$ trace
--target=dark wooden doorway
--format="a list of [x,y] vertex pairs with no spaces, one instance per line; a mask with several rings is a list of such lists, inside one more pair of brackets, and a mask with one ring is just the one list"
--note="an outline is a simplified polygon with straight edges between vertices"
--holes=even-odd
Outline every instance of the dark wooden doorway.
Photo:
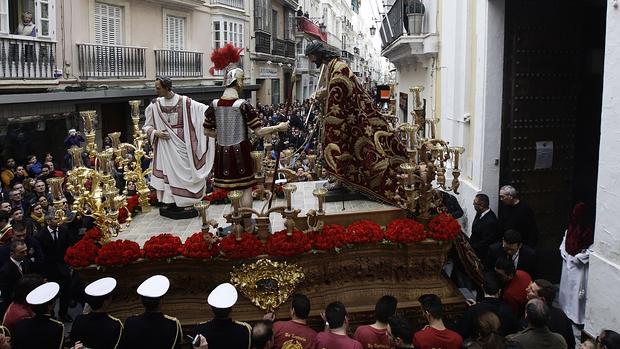
[[[506,15],[504,67],[504,84],[500,184],[512,184],[519,190],[521,198],[529,203],[535,211],[541,236],[537,247],[540,263],[539,276],[555,282],[559,281],[561,264],[558,249],[567,225],[570,212],[575,201],[584,201],[594,210],[598,161],[605,26],[605,1],[559,0],[506,0]],[[537,169],[537,142],[546,142],[546,147],[553,145],[552,162],[548,168],[541,160]]]

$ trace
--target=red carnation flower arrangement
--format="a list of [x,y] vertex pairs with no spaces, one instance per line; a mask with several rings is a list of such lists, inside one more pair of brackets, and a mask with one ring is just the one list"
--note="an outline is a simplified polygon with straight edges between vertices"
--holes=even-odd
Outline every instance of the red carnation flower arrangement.
[[288,257],[308,252],[312,247],[312,241],[306,234],[299,230],[294,230],[291,236],[287,235],[287,230],[282,230],[271,235],[267,241],[265,248],[268,255],[278,257]]
[[64,259],[67,264],[73,267],[77,268],[81,268],[86,267],[95,263],[99,251],[99,247],[95,243],[93,240],[84,238],[78,242],[74,245],[68,248],[65,254]]
[[461,231],[461,227],[457,220],[450,215],[445,213],[441,213],[433,218],[428,224],[429,232],[428,237],[437,240],[452,240],[456,238]]
[[346,244],[359,244],[374,243],[379,242],[383,240],[384,233],[382,228],[377,223],[367,220],[362,220],[353,223],[346,228],[346,233],[344,236]]
[[99,265],[110,266],[126,265],[142,257],[142,251],[136,242],[128,240],[116,240],[108,243],[101,248],[96,259],[96,263]]
[[423,224],[420,223],[412,219],[404,218],[402,219],[397,219],[389,223],[385,233],[385,237],[392,242],[405,244],[422,241],[426,238],[425,230]]
[[345,240],[346,230],[344,226],[336,224],[332,224],[330,225],[325,225],[322,230],[322,231],[311,234],[313,245],[314,248],[318,250],[329,250],[341,248],[345,244]]
[[203,232],[197,232],[187,238],[182,248],[181,252],[183,256],[191,258],[202,259],[208,259],[218,255],[220,252],[220,247],[219,242],[214,236],[212,242],[207,241],[204,237]]
[[220,247],[224,257],[230,259],[242,259],[254,257],[264,253],[264,245],[256,236],[250,233],[241,233],[241,240],[237,241],[234,233],[231,233],[220,241]]
[[225,204],[231,202],[228,198],[228,191],[223,189],[215,189],[214,191],[206,195],[205,194],[204,200],[208,201],[212,204]]
[[99,227],[95,226],[87,230],[82,238],[82,240],[91,240],[92,242],[99,243],[100,241],[103,237],[103,235]]
[[173,235],[169,233],[164,233],[152,237],[147,240],[144,244],[143,248],[145,257],[151,259],[165,259],[174,257],[179,255],[181,251],[182,247],[181,239],[177,236]]

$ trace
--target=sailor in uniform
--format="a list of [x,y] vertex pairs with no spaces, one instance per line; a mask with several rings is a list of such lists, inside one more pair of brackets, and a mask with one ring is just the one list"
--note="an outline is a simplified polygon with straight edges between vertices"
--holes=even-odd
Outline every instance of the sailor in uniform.
[[192,334],[197,336],[200,335],[205,338],[209,349],[249,349],[251,344],[251,326],[247,323],[232,320],[230,316],[232,309],[238,298],[238,293],[234,286],[229,283],[224,283],[217,286],[209,295],[207,300],[215,317],[209,321],[198,325],[193,329]]
[[164,314],[161,311],[162,298],[167,292],[171,283],[168,278],[162,275],[156,275],[147,279],[138,287],[137,292],[141,297],[141,300],[145,310],[143,314],[131,316],[125,321],[123,338],[121,348],[133,349],[137,348],[164,349],[179,348],[182,340],[182,331],[180,323],[178,319]]
[[106,277],[97,280],[88,285],[85,289],[88,304],[92,310],[91,313],[79,315],[74,321],[71,330],[71,342],[74,343],[80,342],[85,348],[100,349],[115,349],[119,346],[123,330],[122,322],[117,318],[111,316],[105,312],[112,300],[112,293],[116,287],[117,282],[114,278]]
[[35,316],[31,318],[21,320],[16,323],[11,341],[13,349],[29,349],[33,348],[42,349],[58,349],[63,347],[64,333],[64,327],[63,323],[52,318],[51,316],[60,287],[58,283],[54,282],[47,282],[31,291],[26,298],[27,303],[31,305],[34,312]]

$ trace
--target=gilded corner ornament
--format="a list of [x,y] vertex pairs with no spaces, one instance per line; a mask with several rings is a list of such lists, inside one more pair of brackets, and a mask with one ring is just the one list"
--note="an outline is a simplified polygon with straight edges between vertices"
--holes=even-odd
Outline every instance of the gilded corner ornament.
[[234,267],[231,273],[231,283],[246,297],[256,306],[264,311],[272,312],[287,300],[299,284],[304,280],[305,276],[302,268],[294,264],[283,262],[278,262],[263,258],[251,264],[244,264],[239,267]]

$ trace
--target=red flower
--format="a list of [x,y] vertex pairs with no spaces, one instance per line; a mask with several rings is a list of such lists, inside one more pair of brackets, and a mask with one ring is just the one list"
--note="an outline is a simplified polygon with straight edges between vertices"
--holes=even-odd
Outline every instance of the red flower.
[[204,200],[208,201],[214,204],[216,204],[225,203],[228,199],[228,192],[227,190],[218,188],[219,189],[216,189],[212,192],[206,195],[205,194]]
[[150,238],[145,242],[143,248],[145,257],[151,259],[165,259],[177,256],[179,255],[182,248],[182,244],[179,237],[168,233],[164,233]]
[[74,245],[68,248],[64,257],[65,262],[69,265],[73,267],[79,268],[86,267],[95,263],[98,253],[99,249],[93,241],[89,239],[82,239]]
[[126,265],[142,257],[142,251],[136,242],[128,240],[116,240],[108,243],[101,248],[96,259],[96,264],[107,266]]
[[220,252],[220,248],[219,241],[215,241],[216,238],[214,236],[214,242],[212,243],[206,240],[202,232],[198,232],[187,238],[181,250],[182,255],[186,257],[200,259],[208,259],[212,257],[217,256]]
[[294,230],[291,236],[287,236],[287,230],[283,230],[275,233],[268,238],[266,245],[266,251],[270,256],[283,257],[293,256],[307,252],[312,248],[312,241],[306,234],[299,230]]
[[125,207],[119,209],[118,218],[118,222],[122,224],[126,222],[130,212],[131,213],[134,214],[136,208],[139,204],[139,198],[138,194],[132,196],[127,199],[127,203]]
[[382,241],[383,237],[383,229],[377,223],[367,220],[362,220],[353,223],[346,228],[346,233],[344,236],[345,240],[343,241],[347,244],[360,244],[373,243]]
[[428,237],[432,239],[439,240],[452,240],[456,238],[461,231],[461,227],[457,220],[448,214],[442,213],[433,218],[428,224],[429,232]]
[[87,230],[82,238],[82,240],[90,240],[96,243],[100,243],[98,242],[103,238],[103,234],[98,226],[95,226],[88,230]]
[[345,244],[345,240],[346,230],[343,226],[335,224],[330,225],[325,225],[321,232],[311,233],[312,243],[313,241],[313,247],[318,250],[330,250],[341,247]]
[[237,241],[234,233],[232,233],[221,240],[220,245],[221,250],[224,257],[230,259],[242,259],[254,257],[264,253],[264,247],[261,241],[254,235],[250,233],[242,233],[241,240]]
[[426,234],[424,228],[422,224],[412,219],[404,218],[402,219],[398,219],[391,222],[388,225],[385,233],[385,237],[389,240],[395,243],[402,243],[404,244],[416,242],[424,240],[426,238]]

